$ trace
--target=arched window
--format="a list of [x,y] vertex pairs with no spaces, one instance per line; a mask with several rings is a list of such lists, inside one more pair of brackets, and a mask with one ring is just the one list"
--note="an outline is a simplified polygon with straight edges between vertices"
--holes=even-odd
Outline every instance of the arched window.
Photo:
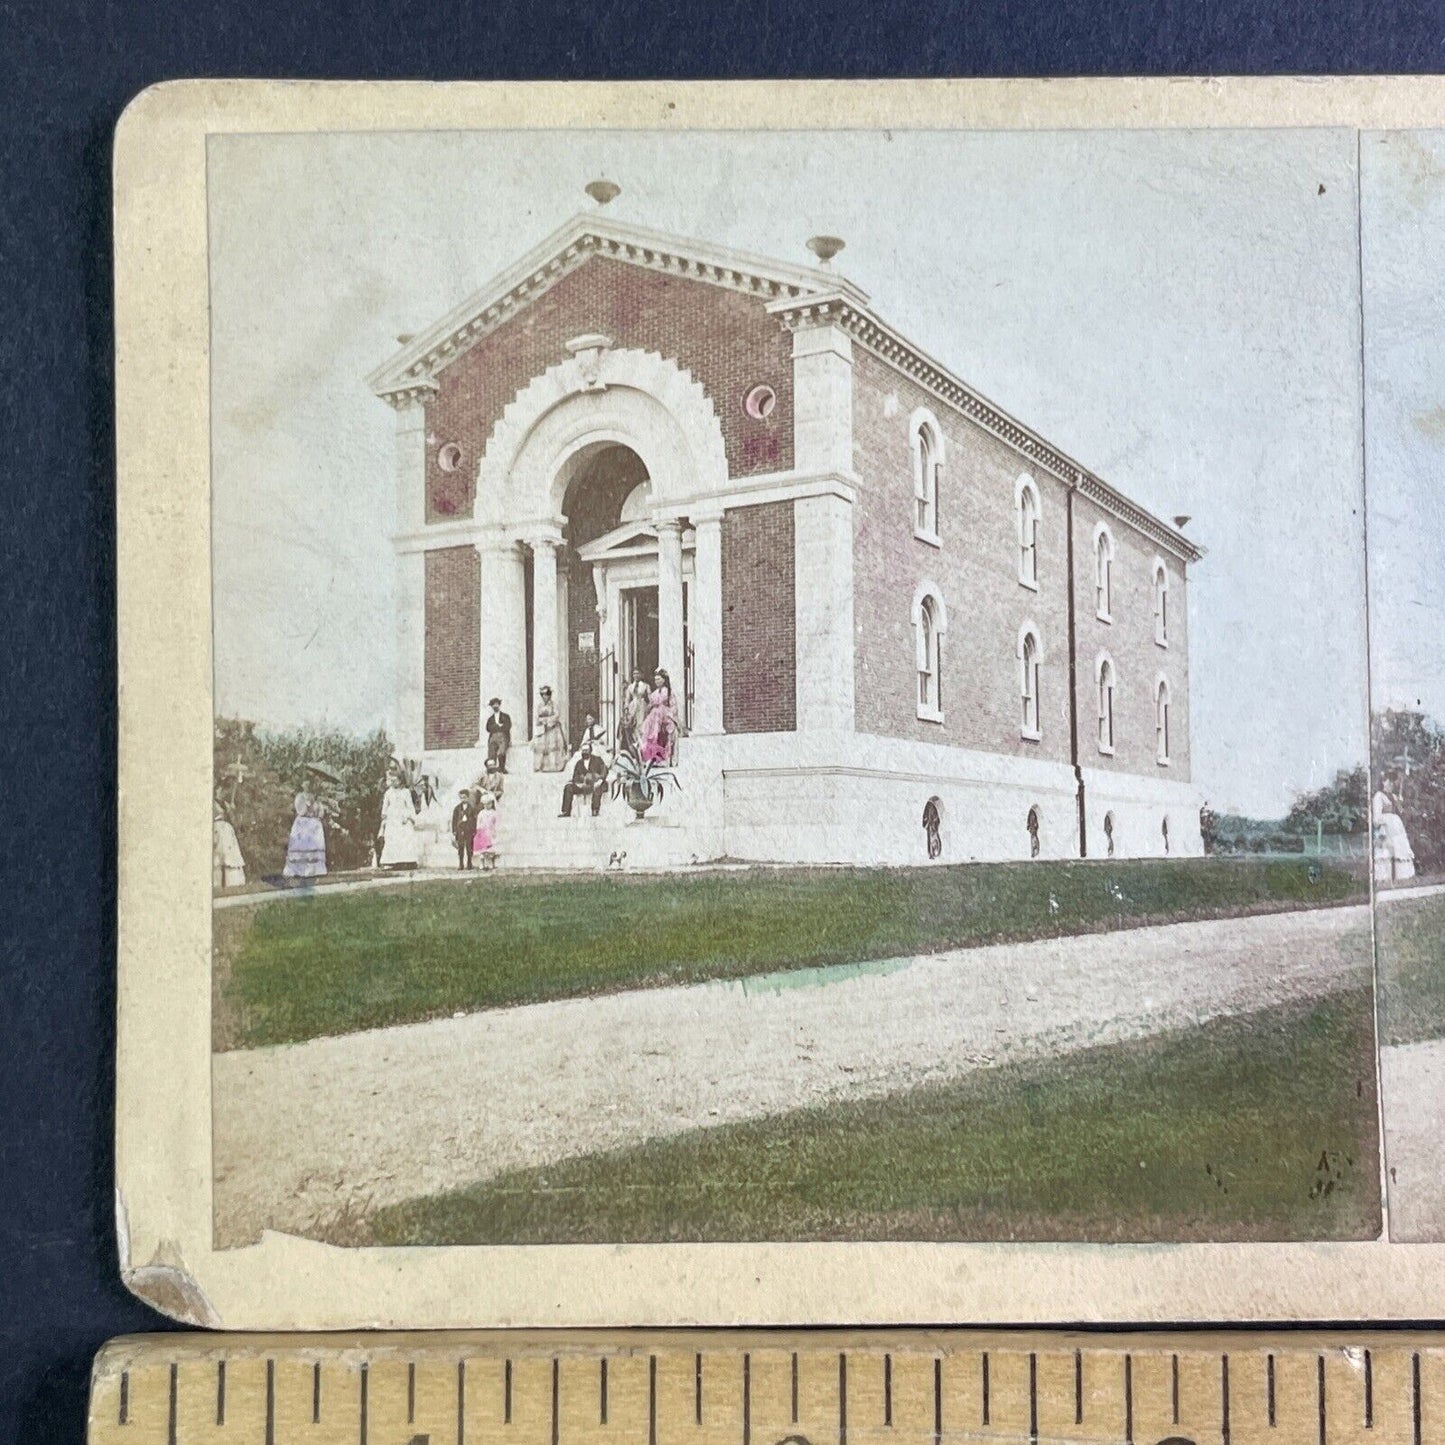
[[1112,622],[1111,604],[1112,600],[1112,566],[1114,551],[1112,535],[1106,525],[1100,524],[1095,530],[1095,570],[1096,616],[1105,623]]
[[1019,478],[1016,487],[1017,522],[1019,557],[1019,583],[1036,591],[1038,584],[1038,535],[1040,515],[1039,495],[1032,478],[1025,474]]
[[1159,765],[1168,765],[1170,758],[1170,692],[1167,680],[1161,677],[1156,684],[1156,757]]
[[1030,841],[1030,857],[1039,857],[1041,848],[1041,821],[1038,806],[1031,806],[1026,816],[1026,825]]
[[1103,822],[1103,830],[1106,842],[1106,853],[1108,857],[1114,857],[1116,844],[1115,835],[1115,825],[1113,812],[1106,812]]
[[1040,683],[1041,647],[1038,632],[1032,623],[1025,623],[1019,635],[1018,654],[1020,667],[1021,737],[1038,741],[1041,735]]
[[941,678],[941,637],[947,626],[946,610],[940,592],[933,583],[925,581],[916,590],[913,605],[913,620],[915,628],[917,685],[916,709],[919,719],[935,722],[943,721]]
[[1160,646],[1168,646],[1168,605],[1169,583],[1167,567],[1161,559],[1156,558],[1153,565],[1153,596],[1154,640]]
[[915,505],[914,536],[935,546],[941,545],[939,530],[939,488],[944,456],[943,435],[935,416],[921,407],[911,418],[911,428],[913,451]]
[[942,850],[941,829],[941,803],[939,797],[933,796],[927,801],[923,809],[922,824],[925,835],[927,854],[930,860],[940,858]]
[[1101,654],[1096,665],[1098,716],[1098,748],[1101,754],[1114,754],[1114,699],[1115,677],[1114,666],[1109,656]]

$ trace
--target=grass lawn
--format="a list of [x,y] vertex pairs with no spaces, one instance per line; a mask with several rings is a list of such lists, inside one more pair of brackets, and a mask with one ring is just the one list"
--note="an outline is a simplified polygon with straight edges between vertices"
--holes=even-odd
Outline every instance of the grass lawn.
[[1206,1024],[1194,1030],[991,1071],[875,1101],[812,1109],[749,1124],[697,1130],[660,1142],[519,1172],[461,1191],[391,1206],[372,1219],[370,1243],[411,1244],[847,1239],[1173,1241],[1374,1239],[1380,1228],[1372,1003],[1369,989],[1354,989],[1319,1001]]
[[947,949],[1183,920],[1325,905],[1364,898],[1364,886],[1343,869],[1308,861],[1201,860],[979,864],[923,869],[758,870],[658,876],[488,877],[292,899],[217,910],[214,918],[213,1043],[218,1050],[275,1044],[499,1006],[622,989],[914,955]]
[[1376,908],[1376,942],[1382,1043],[1403,1044],[1445,1037],[1445,894],[1413,900],[1397,899]]

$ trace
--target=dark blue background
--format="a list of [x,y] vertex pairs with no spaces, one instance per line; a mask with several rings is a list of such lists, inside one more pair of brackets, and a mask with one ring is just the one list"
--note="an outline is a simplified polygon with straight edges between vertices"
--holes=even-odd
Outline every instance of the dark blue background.
[[1347,1],[1021,0],[988,4],[702,0],[692,6],[499,0],[311,5],[290,0],[190,0],[44,5],[0,2],[0,302],[6,310],[0,332],[0,668],[0,918],[0,1441],[81,1441],[89,1363],[100,1342],[115,1333],[164,1327],[118,1284],[112,1217],[115,668],[109,151],[112,128],[127,99],[153,81],[182,76],[537,78],[1420,72],[1445,69],[1445,16],[1436,0]]

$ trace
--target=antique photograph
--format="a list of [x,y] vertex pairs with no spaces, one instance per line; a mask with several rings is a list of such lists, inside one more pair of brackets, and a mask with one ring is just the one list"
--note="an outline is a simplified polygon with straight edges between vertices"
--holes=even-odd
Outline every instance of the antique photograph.
[[1405,1241],[1445,1241],[1445,918],[1445,707],[1445,408],[1445,310],[1437,259],[1445,229],[1445,133],[1434,131],[1365,136],[1362,143],[1364,307],[1366,370],[1365,402],[1372,714],[1371,820],[1374,837],[1375,929],[1386,1191],[1391,1239]]
[[[1435,286],[1422,215],[1438,240],[1445,155],[1433,140],[1324,130],[516,132],[210,135],[207,142],[214,710],[212,1193],[215,1248],[242,1250],[274,1232],[343,1247],[741,1241],[1311,1241],[1379,1239],[1385,1227],[1371,897],[1388,966],[1385,1070],[1423,1069],[1445,1111],[1440,1015],[1441,721],[1439,650],[1440,560],[1401,516],[1440,475],[1440,328],[1412,300]],[[1424,421],[1386,419],[1420,386]]]

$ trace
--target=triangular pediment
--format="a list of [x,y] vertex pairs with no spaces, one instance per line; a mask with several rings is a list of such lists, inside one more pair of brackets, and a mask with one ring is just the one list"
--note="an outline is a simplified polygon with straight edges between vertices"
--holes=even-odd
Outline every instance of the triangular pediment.
[[[616,558],[656,555],[658,548],[658,534],[656,528],[649,523],[630,521],[622,524],[579,548],[578,555],[584,562],[597,563]],[[690,544],[691,532],[684,533],[684,545]]]
[[784,263],[704,241],[688,239],[587,213],[572,219],[435,324],[406,343],[401,350],[367,379],[378,396],[429,388],[437,374],[479,339],[515,316],[563,276],[596,256],[750,293],[769,303],[844,292],[858,305],[866,305],[866,295],[829,269]]

